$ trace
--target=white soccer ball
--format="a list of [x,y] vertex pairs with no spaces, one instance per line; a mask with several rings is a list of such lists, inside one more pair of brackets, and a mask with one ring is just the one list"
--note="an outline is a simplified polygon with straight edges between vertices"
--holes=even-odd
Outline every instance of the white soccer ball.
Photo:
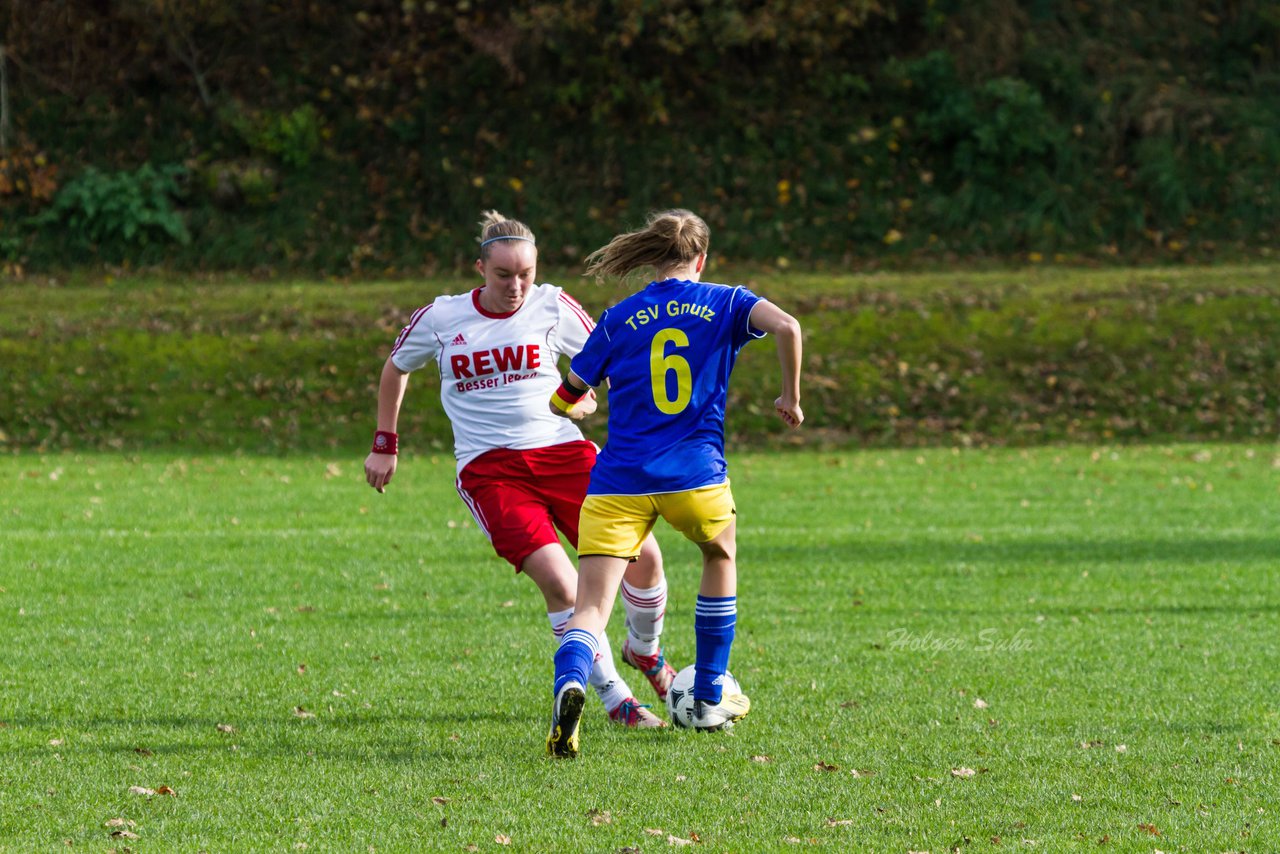
[[[696,666],[691,664],[678,672],[671,685],[666,700],[670,720],[676,727],[689,727],[693,726],[694,706],[694,698],[693,694]],[[741,689],[735,677],[731,673],[727,672],[719,679],[724,696],[741,693]]]

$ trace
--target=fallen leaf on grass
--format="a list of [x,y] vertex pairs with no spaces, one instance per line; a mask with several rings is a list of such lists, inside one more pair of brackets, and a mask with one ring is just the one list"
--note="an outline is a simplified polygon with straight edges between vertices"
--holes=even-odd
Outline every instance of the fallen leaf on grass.
[[50,739],[48,744],[55,747],[64,745],[64,740],[59,738]]
[[644,833],[651,836],[659,837],[664,835],[665,831],[661,829],[655,828],[645,828]]
[[1123,753],[1127,752],[1127,745],[1121,744],[1116,745],[1115,749],[1117,753]]
[[1154,824],[1146,823],[1140,823],[1138,826],[1139,829],[1153,836],[1161,836],[1161,832]]
[[1105,746],[1104,742],[1100,740],[1092,740],[1090,741],[1082,741],[1079,745],[1081,749],[1086,749],[1099,748]]
[[828,817],[825,821],[825,827],[852,826],[855,824],[854,820],[848,819],[836,819]]
[[137,834],[127,830],[115,830],[111,832],[110,836],[114,838],[137,839],[141,837]]
[[149,756],[154,755],[152,751],[144,747],[139,746],[139,747],[134,748],[134,752],[139,755],[145,756]]
[[126,826],[131,827],[136,827],[136,823],[131,820],[127,820],[122,818],[112,818],[104,822],[104,827],[111,828],[122,827]]
[[613,823],[612,822],[611,812],[598,809],[591,809],[586,813],[593,826],[599,826]]
[[974,769],[962,767],[960,768],[955,768],[951,769],[951,776],[959,778],[968,778],[972,777],[977,773]]
[[1071,800],[1074,802],[1080,802],[1084,799],[1079,795],[1074,792],[1071,796]]
[[759,763],[768,763],[773,761],[772,758],[766,755],[755,755],[751,757],[751,761]]
[[496,834],[494,838],[495,843],[502,845],[510,845],[511,841],[510,837],[504,834]]
[[820,761],[813,766],[813,770],[827,772],[833,772],[839,770],[839,766],[835,764]]
[[685,846],[694,844],[691,839],[686,839],[674,836],[675,835],[668,834],[666,838],[668,845],[675,846]]
[[129,787],[128,792],[132,794],[150,797],[158,795],[165,795],[175,797],[177,796],[177,792],[165,784],[155,789],[139,786],[133,786]]
[[292,711],[293,715],[301,719],[314,718],[315,714],[309,711],[305,710],[305,708],[301,706],[297,706]]
[[851,769],[851,775],[860,778],[868,778],[874,776],[875,772],[868,769],[855,769]]
[[450,798],[439,796],[435,796],[431,798],[431,799],[434,804],[439,805],[444,805],[450,802]]
[[236,731],[234,727],[228,724],[220,723],[216,725],[216,730],[223,733],[233,733]]
[[987,702],[980,698],[975,698],[974,703],[974,708],[981,709],[986,709],[989,707]]

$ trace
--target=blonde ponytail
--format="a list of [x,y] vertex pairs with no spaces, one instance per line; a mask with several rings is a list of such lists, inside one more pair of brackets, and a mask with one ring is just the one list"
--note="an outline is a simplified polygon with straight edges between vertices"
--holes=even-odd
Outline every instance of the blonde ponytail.
[[671,209],[650,214],[644,228],[615,236],[608,244],[592,252],[586,259],[586,274],[598,277],[609,276],[624,277],[637,269],[652,266],[660,273],[689,263],[708,250],[710,237],[709,228],[700,217],[685,209]]

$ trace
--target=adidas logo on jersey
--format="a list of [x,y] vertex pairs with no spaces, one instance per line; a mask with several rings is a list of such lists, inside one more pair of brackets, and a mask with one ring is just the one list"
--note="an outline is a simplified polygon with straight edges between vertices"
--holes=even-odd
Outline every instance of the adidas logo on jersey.
[[465,346],[467,343],[463,334],[459,333],[451,342],[451,346]]

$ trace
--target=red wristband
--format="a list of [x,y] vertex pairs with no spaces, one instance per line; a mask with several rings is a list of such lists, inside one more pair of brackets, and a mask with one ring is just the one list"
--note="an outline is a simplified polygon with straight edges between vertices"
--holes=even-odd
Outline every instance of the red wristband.
[[378,454],[396,455],[398,452],[398,434],[393,432],[379,430],[376,431],[371,452]]

